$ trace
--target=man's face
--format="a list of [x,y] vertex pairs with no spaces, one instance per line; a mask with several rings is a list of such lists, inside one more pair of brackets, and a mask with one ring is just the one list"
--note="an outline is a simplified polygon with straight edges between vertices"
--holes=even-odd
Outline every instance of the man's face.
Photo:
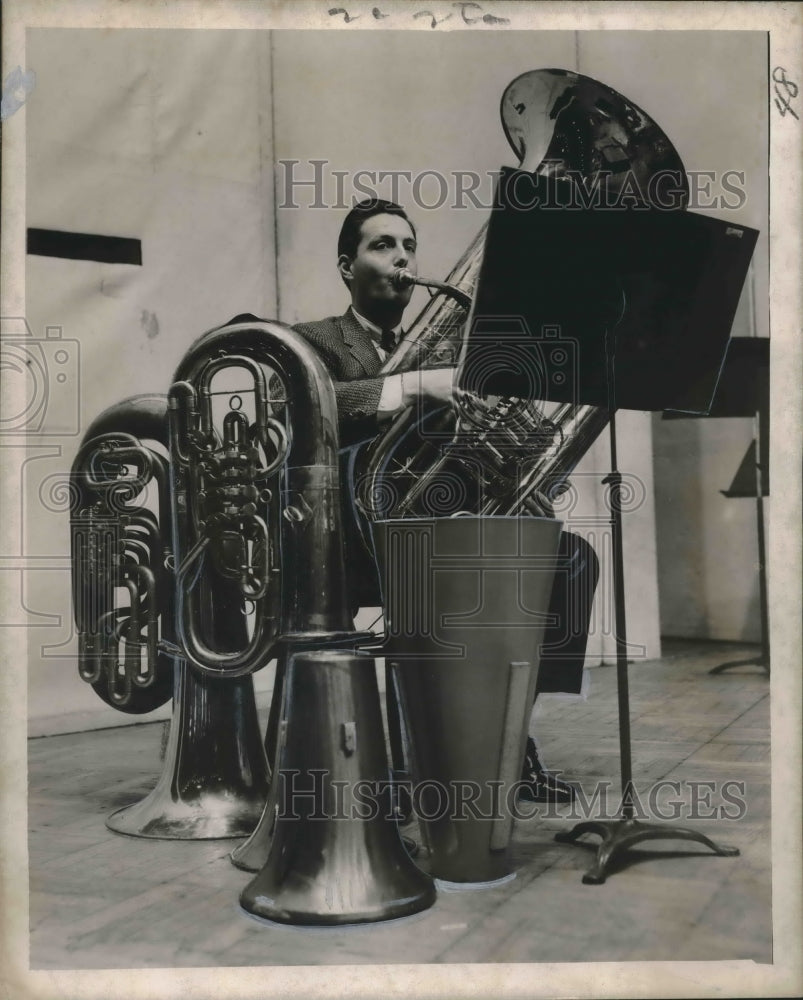
[[416,251],[416,241],[412,230],[406,219],[390,214],[379,214],[366,219],[361,226],[361,235],[356,254],[352,259],[342,254],[338,262],[341,274],[347,279],[355,308],[368,318],[372,318],[371,313],[404,308],[410,300],[413,290],[412,286],[399,290],[392,284],[392,275],[400,268],[405,268],[413,274],[417,274]]

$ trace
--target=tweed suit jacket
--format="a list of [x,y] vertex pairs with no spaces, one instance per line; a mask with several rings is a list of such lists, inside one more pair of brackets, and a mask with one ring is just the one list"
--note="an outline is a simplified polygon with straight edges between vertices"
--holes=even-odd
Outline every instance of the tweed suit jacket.
[[321,356],[335,383],[342,448],[378,434],[377,412],[384,380],[378,375],[382,364],[371,336],[348,310],[344,315],[328,318],[315,322],[297,324],[292,328],[306,338]]

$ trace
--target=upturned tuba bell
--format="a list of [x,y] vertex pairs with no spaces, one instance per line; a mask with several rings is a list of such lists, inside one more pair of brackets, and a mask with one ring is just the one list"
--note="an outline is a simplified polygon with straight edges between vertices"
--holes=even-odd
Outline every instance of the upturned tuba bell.
[[[537,399],[481,396],[463,391],[457,393],[454,408],[421,414],[410,408],[399,416],[366,450],[354,488],[358,506],[369,522],[385,518],[463,514],[551,516],[555,499],[567,488],[570,473],[609,422],[606,408],[571,403],[547,404]],[[664,133],[644,111],[607,85],[567,70],[545,69],[526,72],[508,84],[500,106],[504,133],[520,161],[519,170],[548,175],[567,185],[576,185],[614,197],[628,177],[636,177],[639,191],[649,196],[654,189],[651,180],[659,175],[671,176],[679,209],[688,202],[688,183],[681,159]],[[486,230],[484,226],[443,282],[398,273],[397,283],[427,285],[436,292],[382,368],[382,375],[458,364],[463,353],[463,337],[483,256]]]

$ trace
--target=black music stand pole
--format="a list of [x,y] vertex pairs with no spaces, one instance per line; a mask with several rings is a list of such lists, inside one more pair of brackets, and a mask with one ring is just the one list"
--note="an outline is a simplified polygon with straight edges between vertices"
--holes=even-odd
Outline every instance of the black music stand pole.
[[621,818],[617,820],[589,820],[578,823],[570,831],[556,833],[555,841],[570,844],[586,833],[597,833],[601,838],[595,862],[582,878],[584,884],[604,884],[616,857],[641,841],[670,839],[691,841],[703,844],[719,856],[739,856],[739,850],[734,847],[719,845],[701,833],[687,828],[642,822],[635,818],[634,789],[632,778],[632,765],[623,554],[621,491],[622,480],[617,461],[612,333],[610,328],[606,333],[611,471],[602,481],[610,487],[610,499],[613,559],[612,576],[614,589],[616,642],[616,655],[621,781],[622,791]]

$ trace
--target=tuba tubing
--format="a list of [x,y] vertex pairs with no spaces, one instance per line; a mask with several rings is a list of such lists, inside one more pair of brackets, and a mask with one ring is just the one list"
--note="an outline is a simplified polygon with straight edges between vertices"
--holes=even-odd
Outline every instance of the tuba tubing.
[[[198,670],[212,676],[240,676],[265,666],[279,643],[312,646],[349,638],[355,633],[344,587],[345,569],[339,497],[337,406],[331,378],[316,351],[298,334],[278,322],[249,321],[209,331],[194,344],[177,369],[169,397],[174,544],[178,569],[176,579],[177,632],[188,661]],[[225,535],[254,532],[265,547],[270,491],[253,489],[284,465],[282,490],[281,593],[265,593],[267,579],[233,585],[240,598],[254,601],[255,611],[252,636],[236,650],[220,650],[207,641],[199,624],[202,610],[199,583],[208,555]],[[266,463],[255,469],[237,468],[243,477],[226,494],[226,502],[209,517],[198,515],[206,499],[198,487],[200,469],[208,473],[219,447],[213,436],[211,412],[211,377],[226,367],[246,367],[253,379],[256,404],[255,435]],[[268,370],[284,385],[289,434],[270,413]],[[230,442],[238,453],[244,450],[237,430]],[[227,489],[214,483],[219,494]]]
[[[135,837],[190,840],[247,836],[255,828],[267,795],[269,770],[260,733],[252,677],[220,681],[203,676],[186,663],[176,638],[168,462],[167,396],[145,395],[122,401],[99,415],[89,427],[73,466],[71,527],[74,613],[79,634],[79,673],[105,702],[121,712],[139,714],[152,711],[173,698],[173,711],[161,775],[149,795],[107,817],[106,824],[112,831]],[[245,619],[234,609],[212,624],[217,640],[224,645],[236,643],[245,632]],[[147,487],[157,486],[156,511],[132,504]],[[121,479],[116,472],[124,466],[134,470]],[[128,594],[128,605],[122,608],[117,594]]]
[[[159,629],[165,642],[172,641],[173,599],[169,568],[170,552],[160,530],[170,524],[167,461],[157,448],[167,449],[165,396],[143,395],[124,400],[101,413],[88,427],[72,466],[71,553],[73,607],[79,647],[78,675],[91,685],[102,701],[127,714],[146,714],[170,700],[173,692],[173,658],[159,643]],[[157,487],[157,515],[145,507],[131,505],[152,481]],[[117,590],[128,592],[128,606],[118,606]]]
[[408,269],[400,268],[392,275],[391,282],[399,290],[415,285],[422,286],[440,291],[449,296],[466,309],[470,309],[472,302],[471,296],[456,286],[431,279],[425,279],[413,274]]

